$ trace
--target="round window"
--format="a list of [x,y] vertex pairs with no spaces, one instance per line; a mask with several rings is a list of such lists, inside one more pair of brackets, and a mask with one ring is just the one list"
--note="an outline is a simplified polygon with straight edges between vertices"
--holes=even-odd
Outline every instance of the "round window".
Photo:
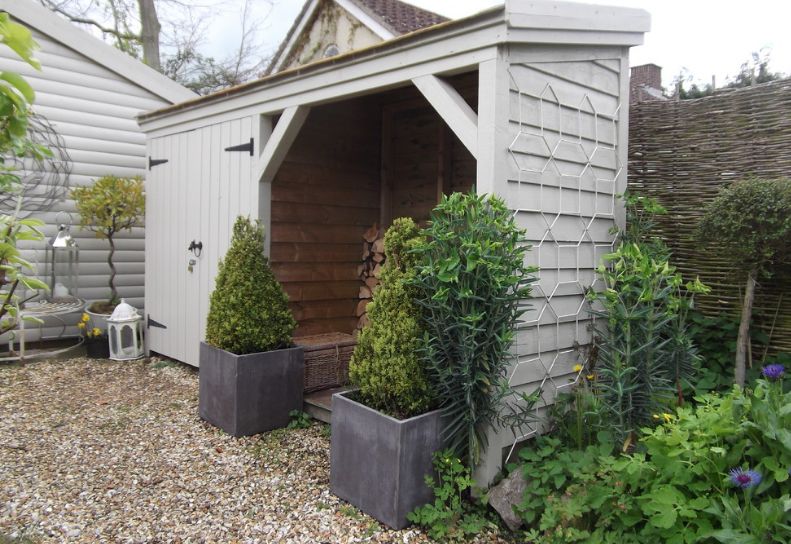
[[326,47],[326,48],[324,52],[324,58],[327,58],[335,56],[339,54],[340,52],[338,46],[335,44],[331,44]]

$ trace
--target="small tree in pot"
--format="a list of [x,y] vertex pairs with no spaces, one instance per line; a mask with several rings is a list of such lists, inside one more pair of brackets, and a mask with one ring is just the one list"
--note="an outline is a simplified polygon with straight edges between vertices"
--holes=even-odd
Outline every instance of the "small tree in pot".
[[304,371],[302,349],[292,347],[292,335],[296,325],[288,306],[288,298],[275,277],[264,254],[264,234],[261,225],[239,216],[234,224],[231,245],[220,266],[211,298],[206,330],[206,342],[202,343],[199,356],[200,416],[234,436],[245,436],[285,426],[289,423],[289,412],[301,409]]
[[[106,261],[110,269],[109,285],[110,295],[108,300],[94,302],[88,309],[93,315],[110,315],[120,300],[115,283],[116,271],[114,260],[116,248],[115,237],[119,232],[128,231],[137,226],[141,226],[145,211],[144,183],[141,177],[123,178],[110,175],[97,179],[93,185],[73,189],[71,193],[81,218],[81,228],[95,233],[97,238],[106,239],[111,247]],[[97,323],[102,320],[95,319]]]
[[350,363],[350,379],[359,389],[352,393],[334,395],[332,412],[331,491],[391,527],[399,529],[407,525],[407,514],[417,506],[431,500],[431,492],[423,477],[431,471],[432,454],[440,448],[440,412],[432,411],[433,399],[418,352],[422,341],[421,311],[414,301],[417,290],[410,284],[414,277],[415,256],[411,251],[421,240],[418,227],[410,218],[395,219],[385,235],[385,262],[378,286],[368,307],[369,324],[362,331]]

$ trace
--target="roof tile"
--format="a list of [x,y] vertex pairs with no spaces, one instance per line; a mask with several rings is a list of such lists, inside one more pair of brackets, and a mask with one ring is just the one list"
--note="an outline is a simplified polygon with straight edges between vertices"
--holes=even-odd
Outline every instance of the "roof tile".
[[353,0],[359,7],[374,17],[397,35],[401,35],[444,22],[448,19],[440,15],[417,7],[398,0]]

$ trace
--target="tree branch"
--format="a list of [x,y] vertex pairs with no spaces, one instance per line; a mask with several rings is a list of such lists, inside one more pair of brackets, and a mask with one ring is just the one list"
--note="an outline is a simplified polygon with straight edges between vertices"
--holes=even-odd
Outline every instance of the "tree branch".
[[86,24],[93,26],[104,33],[112,35],[120,39],[140,41],[141,37],[137,34],[127,32],[123,32],[117,29],[111,28],[104,25],[98,21],[90,18],[73,14],[64,9],[58,5],[44,0],[44,4],[50,9],[64,16],[74,23]]

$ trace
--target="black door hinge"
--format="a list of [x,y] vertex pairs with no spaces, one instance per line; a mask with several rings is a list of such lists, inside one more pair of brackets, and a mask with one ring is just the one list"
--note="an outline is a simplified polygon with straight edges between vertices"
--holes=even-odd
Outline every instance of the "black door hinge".
[[148,168],[150,171],[152,167],[167,163],[169,159],[153,159],[149,156],[148,163]]
[[241,144],[225,148],[225,151],[231,152],[236,151],[248,151],[250,156],[253,156],[254,152],[254,138],[250,138],[248,143]]
[[167,326],[158,322],[154,320],[147,313],[147,322],[146,324],[147,328],[155,327],[156,328],[167,329]]

